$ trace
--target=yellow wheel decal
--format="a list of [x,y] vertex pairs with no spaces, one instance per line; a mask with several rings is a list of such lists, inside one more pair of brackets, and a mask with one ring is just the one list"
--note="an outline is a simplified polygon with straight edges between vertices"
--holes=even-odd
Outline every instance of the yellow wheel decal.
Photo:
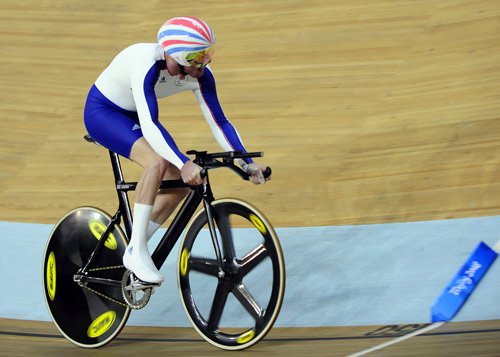
[[46,285],[48,294],[50,299],[53,301],[55,297],[56,289],[56,264],[55,255],[53,251],[49,254],[48,260],[47,258],[46,275]]
[[248,342],[254,338],[255,334],[256,333],[252,330],[249,330],[241,335],[237,340],[238,345],[239,344],[243,344]]
[[181,258],[180,261],[180,272],[182,276],[185,276],[187,272],[188,264],[189,250],[188,252],[187,248],[184,248],[182,252]]
[[267,230],[264,224],[259,217],[251,213],[249,216],[249,217],[251,221],[259,231],[263,234],[267,234]]
[[[93,219],[89,221],[89,227],[95,237],[99,240],[101,239],[102,235],[105,231],[106,230],[106,226],[101,222],[97,220]],[[107,248],[114,250],[117,249],[117,242],[115,238],[112,233],[110,233],[104,244]]]
[[87,335],[91,338],[95,338],[100,336],[104,334],[113,324],[116,318],[116,314],[113,310],[106,312],[95,319],[89,327],[87,331]]

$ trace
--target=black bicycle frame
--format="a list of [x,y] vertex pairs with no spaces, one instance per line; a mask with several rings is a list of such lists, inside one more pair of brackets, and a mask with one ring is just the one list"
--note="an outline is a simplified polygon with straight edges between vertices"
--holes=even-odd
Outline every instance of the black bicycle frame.
[[[192,186],[184,183],[181,179],[177,180],[165,180],[161,182],[159,189],[171,189],[190,188],[191,191],[183,203],[152,255],[152,259],[158,269],[160,269],[181,235],[202,200],[205,200],[205,207],[211,228],[211,233],[215,232],[213,222],[211,208],[210,204],[214,199],[207,177],[207,183],[199,186]],[[109,150],[119,202],[119,211],[124,219],[124,223],[128,237],[131,237],[133,220],[128,197],[128,191],[134,191],[137,186],[137,182],[125,182],[118,154]],[[218,246],[215,251],[219,251]]]
[[[190,188],[191,191],[153,253],[152,259],[157,268],[160,269],[181,235],[202,200],[204,201],[204,206],[217,260],[219,274],[223,274],[221,252],[217,238],[214,220],[214,215],[211,203],[214,199],[206,172],[207,168],[228,167],[245,180],[249,180],[249,175],[241,169],[236,167],[232,161],[236,158],[242,158],[263,157],[263,152],[245,153],[239,151],[209,154],[192,150],[187,152],[190,155],[196,155],[196,163],[203,167],[202,175],[206,175],[206,183],[199,186],[186,185],[182,180],[163,180],[158,189],[171,189]],[[130,239],[132,232],[133,219],[128,196],[128,191],[135,191],[138,182],[125,182],[118,154],[109,150],[119,204],[117,211],[106,228],[84,267],[79,270],[74,276],[75,281],[84,283],[92,281],[98,283],[104,283],[121,286],[121,282],[104,279],[89,277],[88,272],[93,263],[115,225],[120,223],[123,217],[127,237]],[[270,176],[271,172],[269,166],[264,173],[265,177]],[[96,143],[90,136],[86,135],[85,140]],[[222,162],[216,160],[215,158],[222,158]]]
[[[181,235],[202,200],[205,200],[205,207],[209,222],[211,232],[215,232],[210,204],[214,199],[207,177],[207,183],[199,186],[193,186],[185,184],[181,179],[177,180],[165,180],[161,182],[159,189],[171,189],[190,188],[191,190],[169,227],[156,248],[152,255],[152,260],[159,270],[160,269]],[[90,281],[99,282],[95,278],[84,276],[92,265],[95,258],[104,245],[104,243],[111,232],[115,224],[120,224],[122,217],[127,235],[130,239],[132,232],[133,219],[128,196],[128,191],[134,191],[137,186],[137,182],[126,182],[124,178],[118,154],[109,151],[119,203],[119,207],[116,213],[111,220],[102,236],[84,267],[79,272],[79,278],[81,282]],[[220,264],[220,250],[216,242],[216,238],[213,237],[216,252]]]

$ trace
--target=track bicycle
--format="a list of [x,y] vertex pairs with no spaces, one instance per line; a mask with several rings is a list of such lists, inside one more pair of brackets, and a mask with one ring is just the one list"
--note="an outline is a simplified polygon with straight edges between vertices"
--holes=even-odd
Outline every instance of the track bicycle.
[[[191,186],[184,184],[182,180],[164,180],[159,189],[191,188],[190,192],[152,254],[153,261],[159,270],[181,236],[177,266],[178,287],[182,304],[189,320],[197,332],[212,345],[227,350],[241,350],[256,344],[270,331],[280,311],[285,291],[285,263],[279,240],[271,224],[263,214],[250,204],[236,198],[214,199],[207,170],[223,167],[229,168],[245,180],[249,179],[248,174],[234,164],[234,160],[262,156],[262,153],[225,152],[217,153],[189,151],[187,155],[195,155],[195,162],[203,168],[202,175],[206,177],[206,184]],[[118,209],[113,216],[98,208],[88,206],[76,208],[64,215],[52,230],[45,249],[42,268],[44,297],[50,314],[59,331],[71,342],[81,347],[96,348],[112,341],[123,329],[132,309],[138,310],[146,306],[156,285],[142,282],[123,266],[122,257],[132,231],[133,218],[127,193],[136,189],[137,182],[125,182],[118,154],[109,151],[118,199]],[[237,326],[227,321],[234,321],[234,317],[239,318]],[[87,134],[85,140],[96,143]]]

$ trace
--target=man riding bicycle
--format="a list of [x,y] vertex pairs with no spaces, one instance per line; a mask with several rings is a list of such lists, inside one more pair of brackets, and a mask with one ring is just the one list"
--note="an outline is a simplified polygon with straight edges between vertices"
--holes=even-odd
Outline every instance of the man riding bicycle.
[[[203,113],[216,139],[222,148],[227,151],[241,150],[246,151],[237,131],[225,116],[218,100],[214,77],[209,66],[214,52],[215,37],[210,26],[203,21],[193,17],[177,17],[167,21],[158,32],[158,43],[140,43],[128,47],[118,54],[97,79],[89,92],[84,112],[84,122],[89,134],[103,146],[137,163],[144,168],[137,186],[134,205],[134,220],[131,239],[123,257],[123,262],[141,281],[158,284],[163,282],[164,278],[153,263],[146,242],[170,215],[190,190],[180,189],[157,193],[161,180],[180,179],[191,185],[203,184],[203,180],[200,176],[201,169],[180,151],[172,137],[159,121],[159,116],[157,99],[167,97],[183,91],[191,90],[195,95]],[[261,184],[270,179],[263,176],[266,166],[256,164],[250,159],[238,162],[250,176],[250,180],[255,184]]]

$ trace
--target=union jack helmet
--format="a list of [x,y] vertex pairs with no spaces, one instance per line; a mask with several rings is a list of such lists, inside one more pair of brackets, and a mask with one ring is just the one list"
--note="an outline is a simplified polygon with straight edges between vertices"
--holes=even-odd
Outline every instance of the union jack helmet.
[[210,26],[202,20],[194,17],[176,17],[165,22],[158,32],[158,41],[165,52],[179,64],[183,66],[205,67],[211,60],[214,50],[214,46],[216,41],[215,36]]

